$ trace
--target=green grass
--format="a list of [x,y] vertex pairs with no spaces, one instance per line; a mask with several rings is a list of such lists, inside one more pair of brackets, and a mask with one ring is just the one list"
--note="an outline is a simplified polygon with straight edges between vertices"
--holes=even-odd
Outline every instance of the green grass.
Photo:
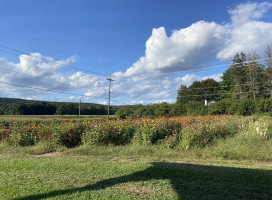
[[216,142],[216,144],[206,149],[203,150],[207,152],[207,154],[210,154],[210,157],[214,157],[226,159],[239,160],[243,160],[266,161],[272,161],[272,139],[268,139],[263,137],[264,136],[254,135],[246,136],[239,134],[235,137],[229,138],[227,140],[221,139]]
[[1,199],[19,199],[17,200],[38,199],[270,199],[272,196],[272,180],[271,167],[260,167],[254,166],[248,167],[246,163],[241,162],[239,165],[229,162],[222,162],[215,165],[211,165],[207,163],[190,163],[163,161],[157,161],[117,158],[119,159],[106,159],[94,157],[82,156],[62,156],[58,157],[41,157],[37,158],[33,157],[18,158],[4,157],[0,158],[1,163],[0,170],[1,175],[0,186]]
[[[73,149],[67,149],[45,143],[30,147],[12,147],[5,144],[0,144],[0,199],[6,200],[15,199],[19,200],[62,199],[168,199],[272,199],[272,149],[271,140],[249,138],[245,140],[240,134],[235,137],[217,141],[214,145],[203,149],[177,150],[166,149],[159,145],[150,146],[146,145],[110,146],[97,146],[83,145]],[[52,151],[61,151],[61,153],[55,153],[40,155]]]
[[176,149],[165,149],[164,144],[156,145],[130,144],[125,146],[94,146],[86,144],[70,149],[49,141],[40,142],[33,146],[20,147],[22,146],[13,147],[8,145],[4,142],[0,144],[0,200],[7,200],[78,199],[165,199],[198,199],[272,199],[272,138],[251,134],[242,134],[249,133],[250,128],[226,139],[216,139],[213,144],[202,148],[183,149],[180,147]]

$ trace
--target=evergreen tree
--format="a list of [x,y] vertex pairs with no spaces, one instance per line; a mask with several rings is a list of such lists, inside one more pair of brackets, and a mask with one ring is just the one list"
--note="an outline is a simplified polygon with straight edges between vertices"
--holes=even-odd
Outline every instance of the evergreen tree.
[[220,94],[221,92],[221,98],[237,98],[235,99],[243,98],[247,97],[245,93],[246,89],[246,84],[247,80],[245,75],[246,73],[246,67],[245,69],[246,63],[246,55],[243,53],[238,54],[238,52],[234,57],[232,61],[232,64],[228,70],[224,73],[223,72],[222,81],[220,84],[221,89]]

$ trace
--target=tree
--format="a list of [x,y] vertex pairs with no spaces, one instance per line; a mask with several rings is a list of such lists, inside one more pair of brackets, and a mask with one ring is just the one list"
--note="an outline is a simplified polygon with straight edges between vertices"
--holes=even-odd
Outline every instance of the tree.
[[219,83],[213,79],[210,78],[205,80],[200,81],[196,81],[189,87],[192,91],[192,95],[197,95],[198,93],[198,98],[194,99],[200,101],[204,102],[204,100],[212,101],[216,101],[220,99],[219,92]]
[[267,84],[270,91],[270,96],[272,99],[272,44],[269,45],[268,44],[265,50],[265,60],[266,70],[265,70],[267,77],[268,82]]
[[220,93],[222,98],[234,98],[238,99],[242,98],[246,98],[248,96],[245,94],[246,90],[246,83],[247,81],[246,76],[243,75],[247,73],[245,68],[246,64],[246,56],[243,52],[239,54],[237,53],[234,57],[232,61],[232,64],[228,70],[224,73],[223,72],[222,81],[220,84],[221,89]]
[[169,114],[170,112],[170,116],[182,116],[186,115],[186,111],[185,106],[184,104],[176,103],[174,104],[173,104],[171,108]]
[[191,93],[190,95],[190,90],[188,89],[186,85],[182,85],[179,87],[177,99],[177,103],[182,104],[184,104],[188,102],[189,100],[190,102],[190,97]]
[[198,81],[194,81],[192,85],[188,88],[186,86],[182,85],[180,87],[178,92],[177,103],[181,104],[185,104],[189,102],[190,101],[200,101],[204,102],[204,100],[213,101],[213,100],[216,101],[220,99],[219,94],[219,83],[213,79],[205,79],[207,80]]
[[264,66],[262,65],[258,62],[259,58],[259,56],[255,53],[251,53],[253,54],[248,54],[247,59],[248,63],[245,67],[246,77],[247,82],[248,80],[248,84],[246,84],[249,93],[249,97],[251,97],[255,100],[257,96],[264,96],[265,94],[264,87],[265,89],[265,75]]
[[124,119],[130,116],[131,116],[131,115],[133,112],[133,106],[132,106],[126,105],[128,106],[123,106],[117,110],[116,114],[119,118]]
[[154,104],[153,107],[154,105],[154,110],[156,117],[164,116],[168,117],[169,115],[170,110],[171,108],[169,104],[165,102],[161,102],[163,103]]
[[73,115],[78,114],[78,105],[74,103],[62,103],[58,104],[56,111],[56,114],[59,115],[64,115],[68,114],[69,115]]

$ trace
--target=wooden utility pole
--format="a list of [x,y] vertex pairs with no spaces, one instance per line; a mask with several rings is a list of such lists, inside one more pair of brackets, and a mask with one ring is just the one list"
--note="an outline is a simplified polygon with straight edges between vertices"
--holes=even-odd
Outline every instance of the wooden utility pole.
[[110,89],[111,85],[111,81],[115,81],[112,79],[111,80],[111,76],[106,80],[109,80],[109,86],[108,99],[108,111],[107,120],[109,121],[110,107],[110,92],[111,94]]

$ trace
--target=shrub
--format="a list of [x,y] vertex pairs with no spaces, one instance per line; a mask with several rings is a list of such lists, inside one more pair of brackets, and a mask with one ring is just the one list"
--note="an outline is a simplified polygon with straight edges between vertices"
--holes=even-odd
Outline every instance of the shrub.
[[74,147],[81,144],[81,136],[83,132],[84,132],[86,128],[83,124],[65,120],[60,122],[61,121],[39,122],[40,121],[33,122],[29,121],[8,123],[8,126],[2,126],[0,134],[1,138],[5,140],[8,144],[16,146],[20,145],[21,146],[25,146],[34,145],[40,141],[51,140],[49,141],[54,141],[58,144],[68,147]]
[[71,148],[80,145],[82,141],[81,137],[83,132],[85,132],[86,128],[83,124],[74,122],[68,122],[64,121],[63,123],[51,127],[52,133],[52,137],[56,139],[57,143],[66,147]]
[[267,138],[271,138],[272,136],[272,117],[268,116],[264,116],[255,121],[253,120],[249,121],[248,126],[242,133],[244,135],[259,135]]
[[162,118],[161,119],[155,120],[146,121],[136,130],[135,135],[135,141],[139,143],[150,144],[154,144],[158,142],[160,140],[167,138],[167,136],[174,135],[180,135],[180,132],[182,127],[180,123],[180,122],[174,120]]
[[123,145],[129,143],[131,140],[135,131],[135,124],[134,124],[129,121],[123,120],[119,120],[121,121],[113,121],[105,122],[97,124],[93,124],[88,131],[84,134],[83,141],[84,143],[93,144],[106,144],[106,145],[110,144],[119,145]]
[[207,145],[212,143],[215,138],[224,138],[227,136],[231,136],[238,132],[238,131],[241,127],[239,118],[237,117],[233,119],[231,118],[229,119],[224,117],[224,118],[215,117],[207,116],[200,121],[198,119],[197,123],[193,123],[189,124],[182,129],[182,139],[181,146],[184,148],[204,147]]

